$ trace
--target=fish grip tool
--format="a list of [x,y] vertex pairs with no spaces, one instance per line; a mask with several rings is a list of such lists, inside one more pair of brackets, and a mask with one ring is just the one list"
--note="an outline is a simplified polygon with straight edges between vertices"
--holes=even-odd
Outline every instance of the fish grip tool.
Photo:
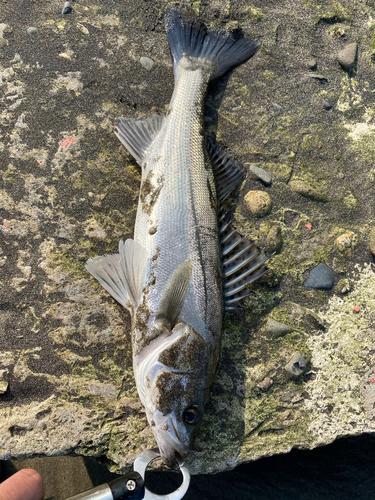
[[134,460],[133,471],[118,478],[108,483],[103,484],[86,491],[70,497],[65,500],[123,500],[127,499],[132,500],[181,500],[187,492],[190,482],[190,474],[187,468],[182,464],[178,464],[184,480],[178,489],[165,495],[159,495],[152,492],[146,487],[144,483],[147,466],[155,459],[161,457],[158,447],[143,452]]

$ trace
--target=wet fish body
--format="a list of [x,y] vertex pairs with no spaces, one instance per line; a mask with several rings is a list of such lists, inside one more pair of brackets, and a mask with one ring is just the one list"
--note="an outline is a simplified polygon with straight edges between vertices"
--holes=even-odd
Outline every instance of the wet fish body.
[[142,180],[133,240],[120,241],[119,254],[90,259],[85,266],[118,302],[128,309],[132,318],[133,367],[138,391],[161,454],[168,466],[187,455],[195,431],[200,421],[219,357],[223,313],[248,293],[247,285],[263,274],[266,257],[257,250],[254,244],[242,238],[225,219],[221,209],[223,200],[243,178],[243,170],[211,141],[204,138],[203,127],[203,109],[209,81],[250,58],[261,45],[253,39],[233,40],[227,35],[210,32],[185,20],[175,8],[166,13],[166,28],[174,62],[175,86],[167,115],[154,114],[137,120],[117,118],[117,136],[141,166]]

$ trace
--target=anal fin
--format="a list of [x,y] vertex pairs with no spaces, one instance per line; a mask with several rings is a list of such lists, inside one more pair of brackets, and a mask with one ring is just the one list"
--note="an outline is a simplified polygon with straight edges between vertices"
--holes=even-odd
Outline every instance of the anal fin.
[[219,223],[223,257],[224,283],[225,309],[230,310],[234,308],[236,302],[247,296],[252,292],[246,287],[261,277],[268,270],[264,264],[268,257],[256,247],[255,242],[243,238],[232,226],[230,222],[225,221],[225,213],[220,219]]
[[147,251],[138,243],[131,239],[127,239],[125,243],[121,240],[119,244],[119,254],[108,255],[93,258],[88,260],[85,267],[100,283],[110,294],[114,298],[125,308],[132,312],[137,306],[141,292],[143,274],[147,259]]

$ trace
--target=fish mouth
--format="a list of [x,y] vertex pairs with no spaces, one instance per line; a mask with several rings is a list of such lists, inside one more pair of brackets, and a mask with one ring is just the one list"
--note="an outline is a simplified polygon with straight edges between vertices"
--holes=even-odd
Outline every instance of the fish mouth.
[[189,437],[187,435],[183,437],[178,430],[177,421],[174,416],[168,416],[162,425],[157,429],[155,429],[155,436],[161,456],[167,466],[171,468],[175,465],[181,466],[185,457],[186,457],[189,451],[189,446],[185,441],[189,441]]

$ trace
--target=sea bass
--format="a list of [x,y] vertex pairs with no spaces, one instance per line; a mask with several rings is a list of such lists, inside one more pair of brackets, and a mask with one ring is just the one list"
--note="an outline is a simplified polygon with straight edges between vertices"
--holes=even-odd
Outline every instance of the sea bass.
[[141,167],[142,176],[134,238],[119,243],[119,254],[89,259],[85,267],[120,304],[130,312],[132,323],[133,366],[137,389],[162,457],[169,467],[188,454],[194,434],[200,421],[219,358],[223,315],[226,310],[234,308],[237,301],[249,294],[248,285],[264,273],[266,256],[258,251],[254,243],[242,238],[225,219],[221,204],[245,175],[242,168],[217,147],[213,141],[204,137],[203,112],[208,83],[253,56],[260,46],[259,41],[243,38],[235,40],[228,34],[207,31],[205,26],[186,20],[175,7],[166,13],[166,29],[174,64],[175,86],[167,114],[135,119],[118,118],[116,134]]

